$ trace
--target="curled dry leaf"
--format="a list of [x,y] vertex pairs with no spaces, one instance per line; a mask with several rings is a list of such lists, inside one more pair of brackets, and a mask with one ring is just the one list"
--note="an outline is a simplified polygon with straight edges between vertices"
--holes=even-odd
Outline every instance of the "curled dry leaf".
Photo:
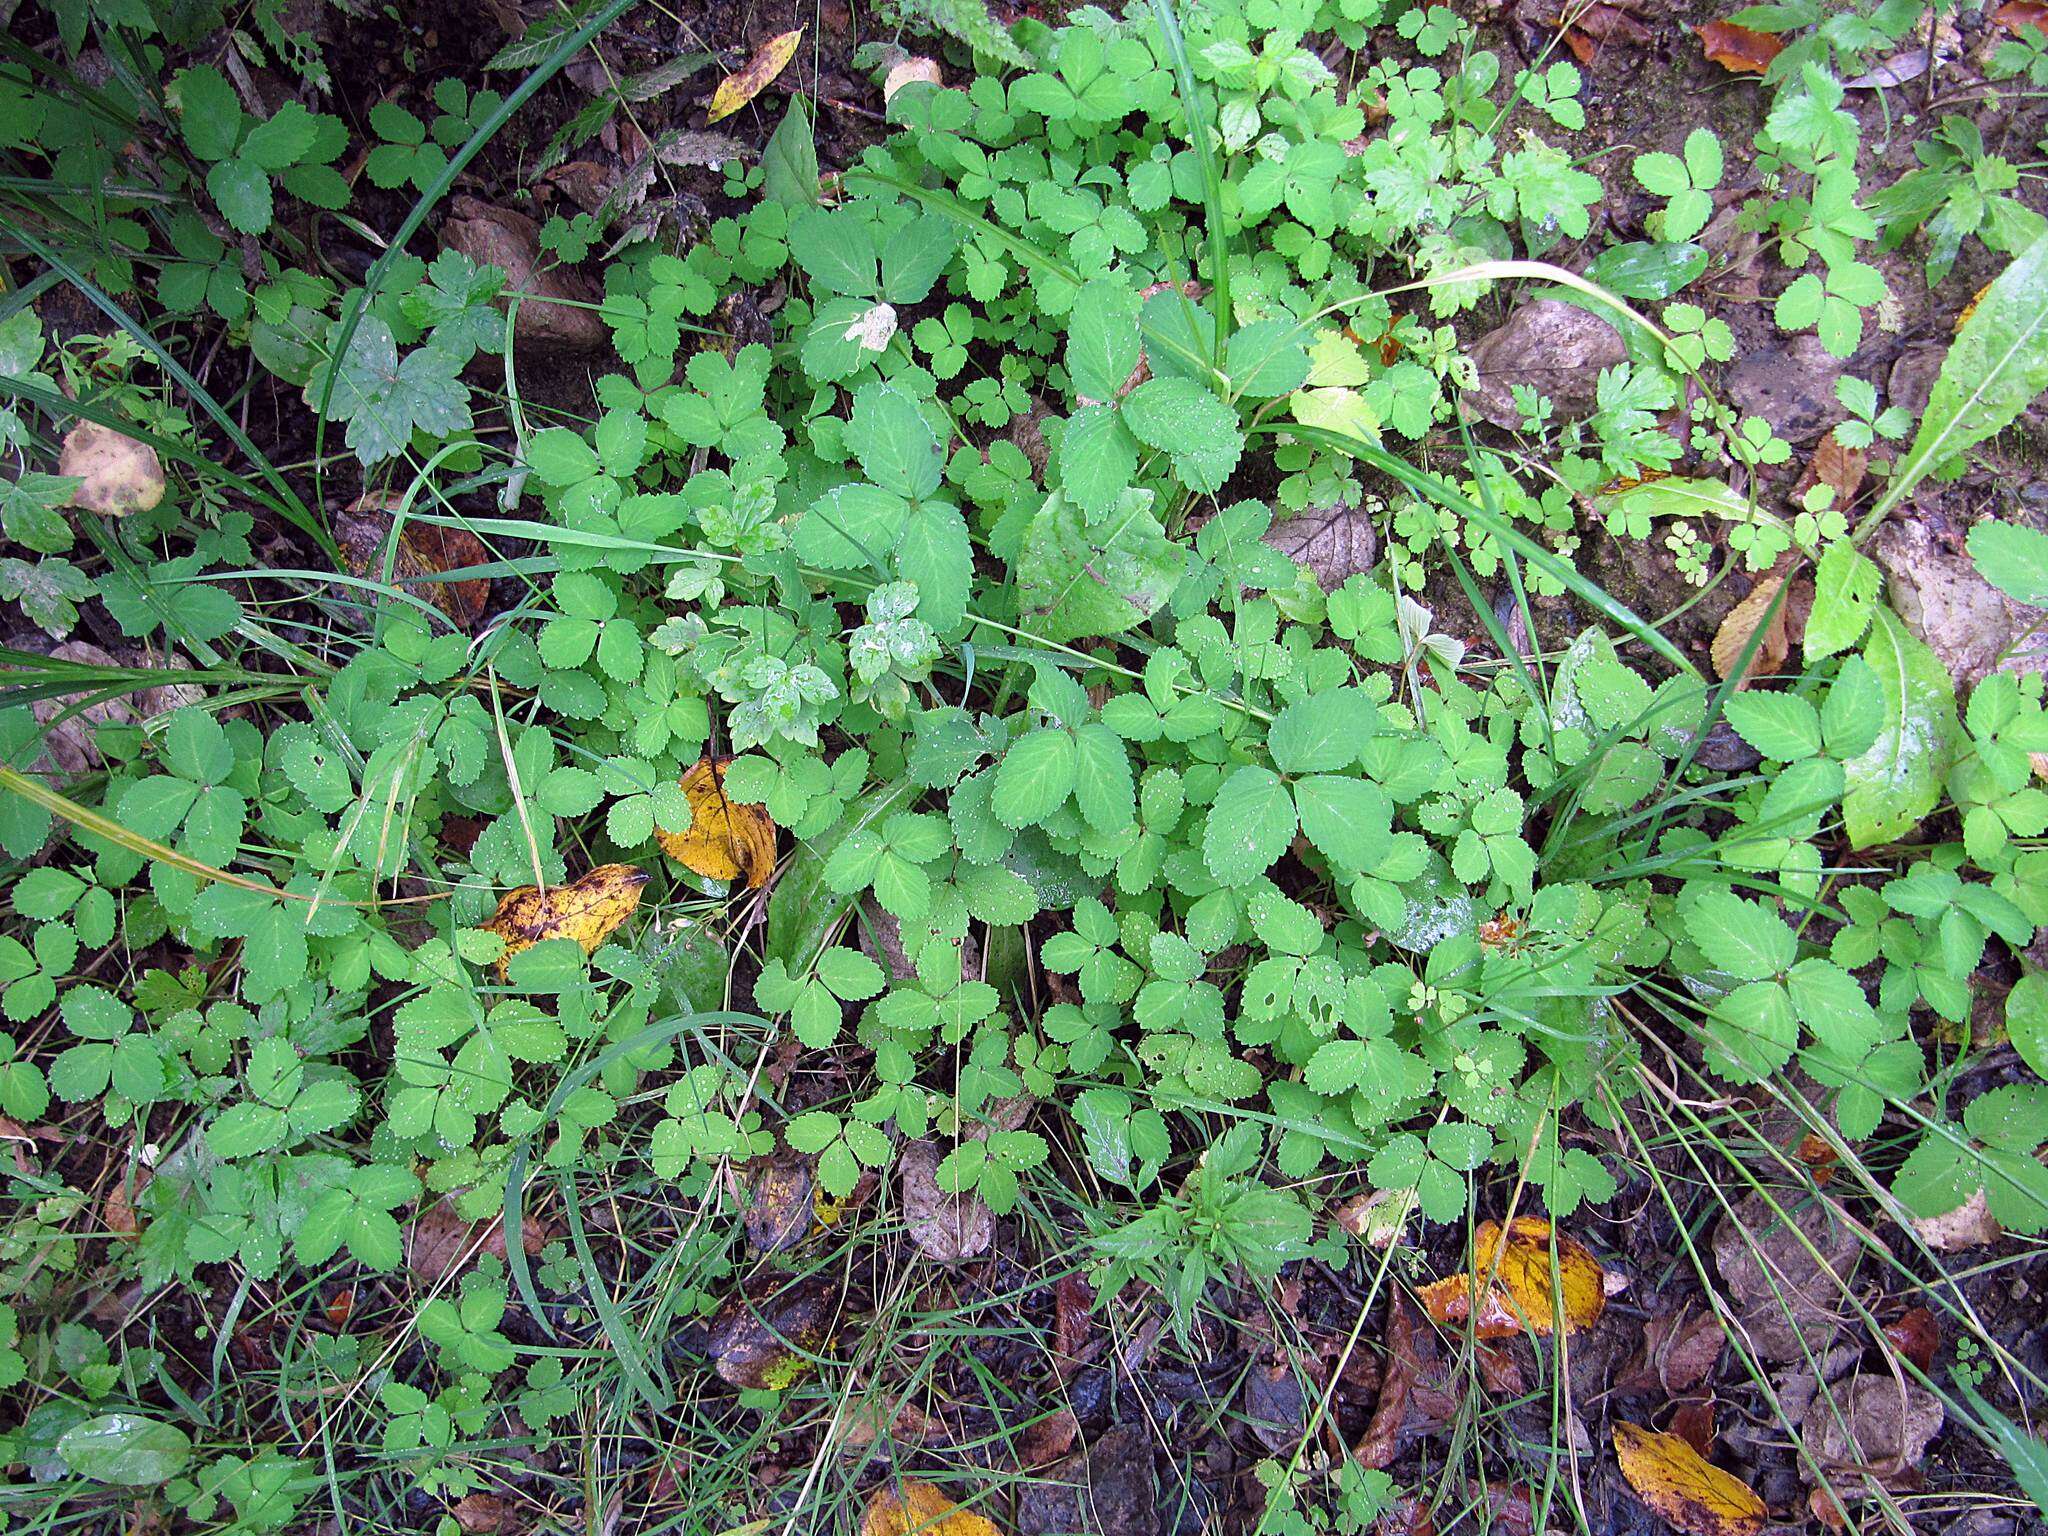
[[537,886],[519,887],[506,895],[486,928],[504,938],[505,950],[497,965],[502,980],[512,956],[542,941],[565,938],[575,940],[589,956],[636,909],[649,875],[632,865],[614,864],[595,868],[573,882],[543,891]]
[[1654,1316],[1645,1327],[1642,1365],[1630,1373],[1630,1383],[1655,1384],[1672,1396],[1688,1392],[1709,1378],[1725,1347],[1725,1332],[1714,1313],[1682,1310]]
[[859,1536],[975,1536],[1000,1536],[999,1528],[981,1514],[962,1508],[944,1493],[929,1483],[907,1478],[878,1488],[868,1501],[863,1514]]
[[1791,1217],[1783,1220],[1760,1193],[1752,1193],[1736,1204],[1715,1229],[1712,1245],[1716,1263],[1735,1308],[1736,1321],[1751,1345],[1768,1360],[1794,1360],[1825,1348],[1842,1328],[1846,1294],[1864,1253],[1858,1233],[1840,1206],[1827,1196],[1781,1197],[1778,1203]]
[[67,504],[86,511],[118,517],[152,509],[161,501],[167,484],[162,464],[154,448],[91,421],[80,421],[66,434],[61,447],[58,474],[82,481]]
[[1919,1465],[1927,1446],[1942,1427],[1946,1415],[1941,1401],[1921,1385],[1887,1374],[1859,1374],[1833,1389],[1832,1400],[1817,1399],[1807,1420],[1813,1427],[1810,1449],[1822,1469],[1867,1474],[1881,1480],[1895,1479]]
[[1612,1434],[1623,1477],[1650,1508],[1686,1536],[1757,1536],[1767,1521],[1767,1507],[1752,1489],[1725,1471],[1709,1463],[1683,1439],[1674,1435],[1657,1433],[1627,1422],[1616,1422]]
[[1406,1419],[1408,1400],[1422,1370],[1415,1346],[1416,1327],[1413,1312],[1397,1289],[1390,1298],[1386,1341],[1388,1356],[1373,1412],[1362,1438],[1353,1448],[1353,1457],[1367,1469],[1383,1470],[1396,1459],[1400,1432]]
[[771,38],[759,47],[744,69],[722,79],[711,98],[706,123],[717,122],[731,115],[752,100],[781,74],[791,60],[802,37],[804,28],[800,27]]
[[884,102],[889,102],[902,88],[915,83],[927,83],[935,87],[943,85],[942,72],[937,62],[927,57],[913,56],[892,66],[887,73],[883,86]]
[[[1526,1329],[1540,1335],[1549,1335],[1561,1317],[1566,1334],[1582,1332],[1596,1324],[1604,1310],[1610,1284],[1604,1267],[1585,1246],[1539,1217],[1516,1217],[1504,1232],[1498,1222],[1483,1222],[1475,1235],[1472,1274],[1455,1276],[1425,1288],[1421,1294],[1430,1319],[1442,1324],[1463,1326],[1469,1318],[1475,1334],[1482,1338],[1504,1337]],[[1485,1282],[1492,1277],[1476,1310],[1471,1300],[1475,1285]]]
[[993,1215],[984,1200],[975,1192],[949,1193],[937,1187],[935,1175],[941,1158],[937,1146],[927,1139],[906,1143],[899,1156],[900,1191],[906,1228],[919,1250],[940,1263],[955,1263],[988,1250],[993,1236]]
[[693,817],[690,827],[680,834],[657,829],[657,840],[665,853],[694,872],[708,878],[728,881],[744,877],[750,889],[766,885],[775,865],[775,825],[764,805],[732,803],[725,794],[724,777],[731,758],[705,758],[685,772],[680,783]]
[[[415,1279],[427,1287],[435,1286],[478,1256],[488,1254],[504,1260],[506,1250],[503,1220],[493,1217],[472,1223],[461,1215],[452,1195],[420,1208],[407,1227],[404,1240],[405,1265]],[[538,1255],[548,1239],[548,1230],[540,1219],[529,1213],[522,1224],[522,1247],[529,1256]]]
[[[492,586],[488,579],[436,580],[447,572],[481,565],[492,559],[489,551],[475,535],[464,529],[425,523],[408,518],[400,528],[396,548],[389,553],[389,579],[440,610],[459,629],[471,632],[488,605]],[[381,582],[386,579],[386,549],[396,499],[371,495],[358,499],[336,522],[337,539],[350,575]]]
[[1817,445],[1795,494],[1796,502],[1814,485],[1823,484],[1833,490],[1832,509],[1844,509],[1852,503],[1865,478],[1868,457],[1864,449],[1847,447],[1841,443],[1835,430],[1830,430]]
[[1733,73],[1762,74],[1785,45],[1778,37],[1723,21],[1713,21],[1695,29],[1708,59]]

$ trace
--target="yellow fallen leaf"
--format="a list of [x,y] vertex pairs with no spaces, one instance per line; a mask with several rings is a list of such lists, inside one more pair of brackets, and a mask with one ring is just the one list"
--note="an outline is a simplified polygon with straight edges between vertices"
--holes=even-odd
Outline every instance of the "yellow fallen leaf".
[[79,421],[63,439],[58,469],[61,476],[80,478],[81,482],[68,504],[98,514],[117,517],[154,508],[163,496],[167,483],[160,459],[152,447],[91,421]]
[[[1603,1314],[1607,1293],[1607,1274],[1595,1256],[1574,1238],[1559,1232],[1555,1237],[1555,1266],[1553,1270],[1551,1224],[1537,1217],[1517,1217],[1504,1234],[1499,1222],[1482,1222],[1475,1235],[1472,1274],[1454,1276],[1421,1288],[1417,1295],[1433,1322],[1461,1326],[1470,1318],[1474,1334],[1481,1338],[1505,1337],[1527,1329],[1543,1336],[1551,1333],[1559,1316],[1568,1335],[1590,1329]],[[1476,1280],[1492,1279],[1475,1313],[1471,1300]]]
[[761,45],[744,69],[723,79],[714,91],[706,118],[706,124],[716,122],[736,112],[776,79],[790,61],[801,39],[804,29],[800,27],[770,39]]
[[963,1509],[933,1485],[912,1479],[905,1479],[894,1485],[886,1484],[877,1489],[865,1507],[859,1536],[1001,1536],[999,1528],[981,1514]]
[[636,909],[648,875],[632,865],[616,864],[594,868],[574,882],[542,891],[536,886],[520,887],[508,893],[485,928],[503,937],[506,947],[497,965],[502,980],[511,956],[547,939],[572,938],[590,955]]
[[769,880],[775,861],[775,825],[764,806],[757,804],[736,804],[726,797],[723,784],[729,758],[705,758],[685,772],[680,784],[692,812],[692,825],[680,834],[658,829],[657,838],[664,852],[694,872],[712,879],[733,880],[744,876],[749,887],[758,888]]
[[1613,1438],[1623,1477],[1652,1510],[1686,1536],[1758,1536],[1769,1514],[1760,1496],[1736,1478],[1709,1463],[1677,1435],[1654,1432],[1624,1421],[1614,1424]]

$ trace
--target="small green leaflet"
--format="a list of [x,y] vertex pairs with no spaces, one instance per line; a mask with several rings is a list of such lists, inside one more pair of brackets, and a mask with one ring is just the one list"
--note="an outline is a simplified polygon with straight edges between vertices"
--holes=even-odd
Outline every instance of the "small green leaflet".
[[1888,608],[1877,607],[1863,655],[1876,676],[1884,700],[1885,722],[1871,748],[1844,764],[1847,780],[1843,814],[1853,847],[1862,848],[1901,837],[1939,804],[1942,782],[1952,760],[1958,730],[1953,683],[1941,661]]

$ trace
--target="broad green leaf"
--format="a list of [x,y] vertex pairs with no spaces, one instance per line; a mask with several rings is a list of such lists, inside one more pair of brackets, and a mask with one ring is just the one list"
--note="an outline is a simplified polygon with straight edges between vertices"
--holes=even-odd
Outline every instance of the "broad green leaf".
[[1979,574],[1992,585],[2019,602],[2036,607],[2048,607],[2048,533],[1987,518],[1970,529],[1967,539],[1968,550]]
[[1391,803],[1380,788],[1361,779],[1331,775],[1313,775],[1300,780],[1292,787],[1302,832],[1330,861],[1334,870],[1345,876],[1370,873],[1391,845]]
[[2009,425],[2048,385],[2048,234],[2042,234],[2018,254],[1978,300],[1947,353],[1913,443],[1894,470],[1879,511],[1897,506],[1929,472]]
[[1134,479],[1138,465],[1139,446],[1114,408],[1107,405],[1082,406],[1066,423],[1059,441],[1056,458],[1060,484],[1066,493],[1089,517],[1101,516],[1113,508]]
[[115,1412],[88,1419],[68,1429],[57,1442],[57,1453],[74,1474],[96,1482],[135,1487],[160,1485],[180,1473],[190,1460],[193,1445],[188,1434],[177,1426],[135,1412]]
[[1882,574],[1877,565],[1846,542],[1837,542],[1824,551],[1817,563],[1814,576],[1815,596],[1804,634],[1804,654],[1809,661],[1836,654],[1855,644],[1867,629],[1882,588]]
[[1284,773],[1333,772],[1355,763],[1366,740],[1376,732],[1378,717],[1374,703],[1356,689],[1340,688],[1310,696],[1283,709],[1275,719],[1268,737],[1268,749],[1276,766]]
[[1257,765],[1242,765],[1223,783],[1209,812],[1203,836],[1203,853],[1210,872],[1226,885],[1242,885],[1269,868],[1286,850],[1298,827],[1295,805],[1284,782],[1272,771]]
[[1724,705],[1724,714],[1736,731],[1763,755],[1790,764],[1819,752],[1822,740],[1819,713],[1805,699],[1786,693],[1743,692],[1730,695]]
[[1131,489],[1099,517],[1087,515],[1076,501],[1061,491],[1050,494],[1025,534],[1014,568],[1022,624],[1036,634],[1052,641],[1119,634],[1146,620],[1165,603],[1186,566],[1186,553],[1169,539],[1150,509],[1150,493]]
[[1129,757],[1123,741],[1107,725],[1092,723],[1080,726],[1073,734],[1077,749],[1073,793],[1077,809],[1096,832],[1113,832],[1132,823],[1136,813],[1135,787]]
[[1871,748],[1845,763],[1848,787],[1844,800],[1845,824],[1854,848],[1901,838],[1939,803],[1942,781],[1952,761],[1957,730],[1953,682],[1939,658],[1887,608],[1874,609],[1872,630],[1863,655],[1876,677],[1885,704],[1885,722]]
[[997,768],[992,800],[994,815],[1006,825],[1021,828],[1044,820],[1070,797],[1076,786],[1078,750],[1074,734],[1062,728],[1044,725],[1027,733],[1008,748]]
[[1795,936],[1777,912],[1725,889],[1713,888],[1701,891],[1685,912],[1686,931],[1714,968],[1740,980],[1754,981],[1778,975],[1790,967],[1798,949]]
[[938,443],[911,395],[890,384],[869,384],[855,391],[852,414],[845,428],[845,440],[869,478],[882,487],[914,502],[927,498],[938,489],[941,479]]
[[1188,377],[1153,378],[1130,393],[1123,405],[1125,422],[1140,441],[1167,453],[1180,480],[1192,490],[1211,493],[1220,490],[1237,465],[1244,441],[1236,411],[1203,385]]
[[1076,295],[1069,322],[1065,355],[1070,383],[1077,398],[1096,404],[1113,403],[1137,366],[1140,356],[1138,296],[1128,283],[1112,278],[1097,278],[1083,285]]

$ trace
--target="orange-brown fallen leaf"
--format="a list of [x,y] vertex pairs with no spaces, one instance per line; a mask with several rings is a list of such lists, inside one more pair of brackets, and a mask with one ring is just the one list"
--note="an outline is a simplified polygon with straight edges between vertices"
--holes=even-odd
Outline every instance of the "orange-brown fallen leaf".
[[1758,1536],[1767,1520],[1767,1509],[1758,1494],[1730,1474],[1709,1463],[1679,1436],[1654,1432],[1633,1424],[1617,1421],[1612,1434],[1623,1477],[1650,1508],[1686,1536]]
[[697,874],[727,882],[744,876],[750,889],[766,884],[775,864],[775,825],[764,805],[732,803],[724,792],[724,775],[731,759],[705,757],[685,772],[680,784],[692,812],[692,826],[679,834],[657,829],[657,838],[664,852]]
[[1553,19],[1551,24],[1563,28],[1562,39],[1582,64],[1592,64],[1605,45],[1618,44],[1640,47],[1649,43],[1653,35],[1647,27],[1621,7],[1598,0],[1592,0],[1591,4]]
[[1713,21],[1695,29],[1708,59],[1733,73],[1762,74],[1785,45],[1778,37],[1723,21]]
[[[1538,1217],[1517,1217],[1504,1232],[1498,1222],[1483,1222],[1475,1235],[1472,1271],[1423,1288],[1419,1294],[1432,1321],[1462,1327],[1468,1320],[1479,1338],[1504,1337],[1525,1330],[1548,1335],[1561,1317],[1565,1333],[1579,1333],[1593,1326],[1603,1313],[1607,1294],[1607,1272],[1586,1246]],[[1475,1284],[1489,1281],[1476,1309],[1472,1301]]]
[[971,1510],[963,1509],[937,1488],[919,1480],[907,1478],[878,1488],[865,1506],[859,1536],[965,1536],[1000,1536],[999,1528],[987,1518]]
[[573,882],[543,891],[537,886],[520,887],[508,893],[485,928],[502,936],[506,947],[498,963],[501,979],[512,956],[545,940],[567,938],[575,940],[590,955],[636,909],[649,875],[632,865],[616,864],[595,868]]
[[743,69],[722,79],[712,96],[706,119],[707,124],[719,121],[739,110],[777,78],[791,60],[803,34],[803,27],[772,37],[761,45]]
[[1786,582],[1776,571],[1760,576],[1748,595],[1732,607],[1715,632],[1712,654],[1716,679],[1731,676],[1743,658],[1743,649],[1760,626],[1764,634],[1749,655],[1749,664],[1735,686],[1746,689],[1751,678],[1762,678],[1781,668],[1793,644],[1785,622],[1793,599],[1789,591],[1774,613],[1772,602]]
[[103,515],[118,517],[152,509],[159,503],[166,489],[165,474],[156,449],[95,422],[81,420],[66,434],[61,446],[58,471],[61,476],[78,478],[81,483],[71,496],[69,505]]
[[1408,1401],[1421,1369],[1415,1346],[1416,1327],[1412,1309],[1406,1305],[1398,1289],[1390,1297],[1386,1341],[1388,1357],[1375,1406],[1363,1436],[1353,1448],[1352,1455],[1365,1468],[1379,1470],[1391,1465],[1397,1455],[1400,1432],[1406,1420]]
[[1994,22],[2006,30],[2016,32],[2030,26],[2048,36],[2048,4],[2037,0],[2009,0],[1992,14]]

